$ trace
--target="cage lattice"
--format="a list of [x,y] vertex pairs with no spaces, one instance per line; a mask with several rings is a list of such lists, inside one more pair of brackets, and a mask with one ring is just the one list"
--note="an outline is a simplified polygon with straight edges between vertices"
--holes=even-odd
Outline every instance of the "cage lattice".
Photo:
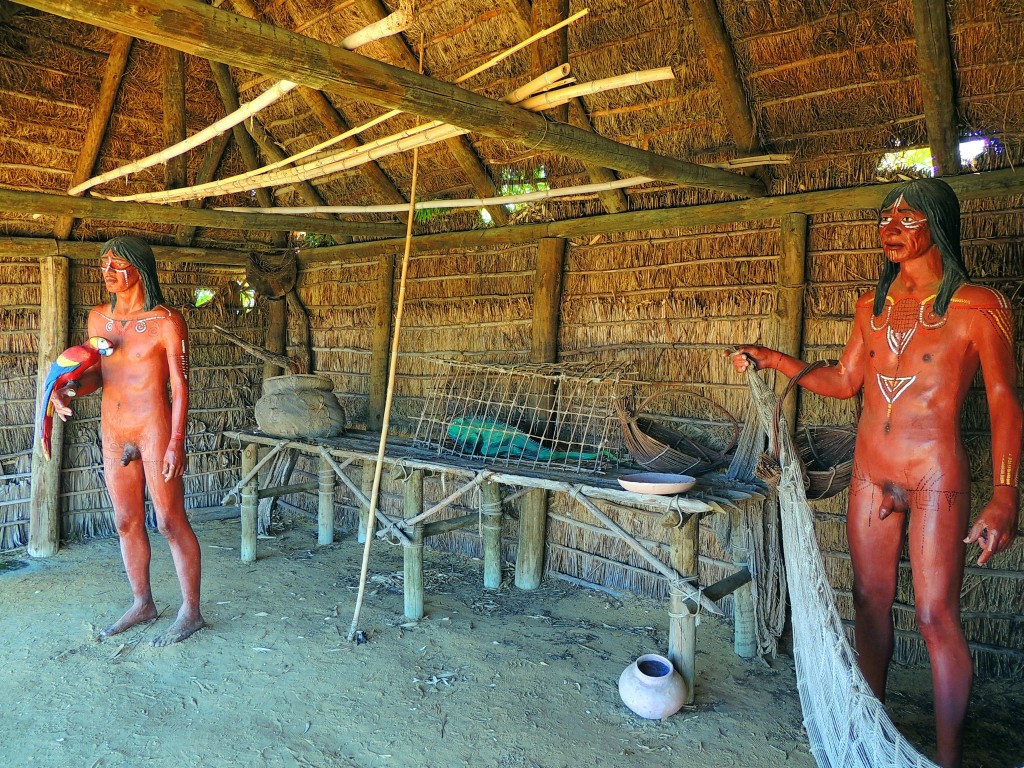
[[500,365],[433,359],[437,370],[415,430],[414,445],[434,451],[438,454],[531,469],[557,469],[585,473],[599,473],[629,460],[613,402],[620,392],[620,381],[625,375],[620,365],[577,363]]

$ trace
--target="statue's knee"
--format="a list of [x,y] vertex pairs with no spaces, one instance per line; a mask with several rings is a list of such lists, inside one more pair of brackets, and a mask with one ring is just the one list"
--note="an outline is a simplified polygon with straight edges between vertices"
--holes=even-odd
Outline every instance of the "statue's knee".
[[951,632],[959,632],[960,624],[956,610],[943,605],[937,605],[918,604],[915,610],[915,617],[919,630],[926,641],[930,639],[941,640],[949,636]]
[[855,582],[852,591],[854,607],[859,614],[868,613],[884,613],[890,611],[895,598],[895,590],[887,585],[867,584]]

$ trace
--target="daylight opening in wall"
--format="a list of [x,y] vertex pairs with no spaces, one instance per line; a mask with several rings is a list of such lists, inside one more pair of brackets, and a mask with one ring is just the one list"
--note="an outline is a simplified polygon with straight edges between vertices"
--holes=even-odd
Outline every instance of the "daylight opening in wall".
[[[883,155],[877,167],[878,173],[886,175],[904,173],[912,173],[918,176],[932,176],[934,172],[931,152],[928,147],[913,149],[898,149]],[[987,148],[996,146],[995,141],[983,136],[968,137],[960,142],[959,148],[962,168],[975,170],[975,164]]]
[[194,296],[194,306],[198,308],[206,304],[212,300],[216,293],[215,289],[207,288],[196,288]]

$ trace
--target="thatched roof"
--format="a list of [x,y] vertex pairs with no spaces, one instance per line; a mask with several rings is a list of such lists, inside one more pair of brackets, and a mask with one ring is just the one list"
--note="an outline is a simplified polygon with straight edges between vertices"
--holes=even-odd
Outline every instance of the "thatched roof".
[[[788,164],[759,166],[745,172],[765,184],[768,196],[877,183],[879,158],[893,149],[931,145],[939,163],[959,137],[978,134],[993,140],[976,165],[987,169],[1017,166],[1022,160],[1024,12],[1000,1],[921,3],[941,12],[916,20],[912,2],[734,0],[677,2],[488,2],[439,0],[416,4],[406,31],[358,48],[358,55],[448,83],[569,14],[588,9],[588,15],[462,83],[461,87],[495,100],[565,60],[578,84],[668,65],[674,78],[587,95],[544,113],[552,132],[565,121],[669,160],[708,165],[761,154],[789,155]],[[105,0],[32,0],[29,4],[67,17],[4,2],[0,30],[0,189],[63,194],[77,182],[157,152],[183,136],[174,119],[174,55],[151,39],[227,62],[265,62],[264,72],[231,65],[227,95],[207,60],[191,53],[184,55],[184,134],[193,135],[230,111],[224,97],[248,103],[276,82],[288,65],[268,27],[257,33],[267,46],[247,59],[214,31],[237,23],[230,11],[333,45],[395,9],[373,0],[294,2],[287,0],[223,0],[210,7],[187,0],[150,0],[132,14]],[[257,146],[242,131],[188,151],[185,172],[172,161],[100,185],[86,194],[121,196],[224,178],[303,150],[384,113],[388,98],[404,101],[405,113],[358,135],[363,144],[411,127],[447,107],[447,122],[477,126],[482,113],[472,104],[433,102],[428,91],[383,79],[358,90],[341,71],[323,91],[299,87],[246,123]],[[610,173],[571,149],[554,151],[547,136],[519,137],[497,112],[494,124],[420,149],[416,199],[473,198],[502,193],[520,179],[559,188],[633,175],[629,170]],[[36,199],[5,197],[0,219],[5,234],[96,241],[121,232],[141,233],[153,242],[248,249],[270,246],[271,234],[255,226],[195,219],[196,232],[174,223],[146,223],[135,208],[107,221],[110,209],[82,209],[69,232]],[[412,152],[403,152],[301,184],[278,185],[274,205],[366,205],[408,201],[412,182]],[[512,214],[514,222],[558,220],[626,210],[658,209],[749,197],[713,182],[702,188],[659,181],[599,195],[594,193],[532,204]],[[471,229],[482,226],[478,207],[442,211],[417,223],[416,233]],[[182,32],[193,44],[165,35],[150,7],[214,20]],[[291,73],[300,85],[323,81],[320,50],[295,53]],[[206,199],[205,207],[257,205],[257,194],[248,190]],[[342,214],[343,220],[399,223],[401,214]],[[497,224],[504,224],[504,208],[490,207]],[[91,163],[90,130],[99,149]],[[360,231],[359,239],[385,234]]]

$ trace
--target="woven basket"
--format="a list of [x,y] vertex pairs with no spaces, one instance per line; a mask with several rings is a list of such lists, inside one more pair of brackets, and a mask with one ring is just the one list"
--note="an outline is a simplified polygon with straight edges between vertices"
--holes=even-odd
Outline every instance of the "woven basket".
[[[735,446],[739,437],[739,425],[729,411],[703,395],[676,387],[664,387],[647,397],[634,410],[629,407],[622,397],[614,401],[615,410],[621,425],[624,442],[634,462],[650,471],[680,474],[700,475],[725,463],[726,457]],[[644,410],[654,399],[669,394],[681,395],[702,401],[724,417],[724,421],[732,425],[732,435],[726,446],[720,450],[712,448],[692,438],[655,421],[652,417],[644,415]]]
[[[856,432],[854,427],[803,426],[795,434],[795,445],[803,470],[806,495],[809,500],[825,499],[835,495],[846,489],[851,481]],[[803,376],[815,369],[836,364],[836,361],[821,360],[809,364],[799,373],[791,379],[777,402],[768,452],[762,454],[755,469],[755,475],[776,488],[781,477],[781,469],[777,455],[778,437],[781,413],[784,402]]]

